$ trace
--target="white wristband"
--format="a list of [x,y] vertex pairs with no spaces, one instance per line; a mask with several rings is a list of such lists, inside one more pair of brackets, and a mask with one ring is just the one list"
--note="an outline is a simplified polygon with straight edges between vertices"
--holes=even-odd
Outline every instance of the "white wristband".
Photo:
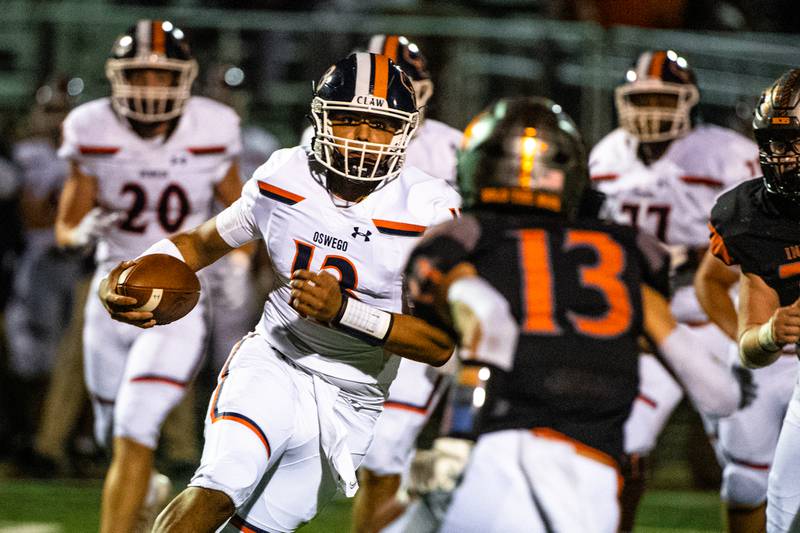
[[338,326],[351,331],[355,333],[367,336],[369,341],[377,340],[379,343],[383,343],[387,337],[394,317],[391,313],[381,310],[343,294],[342,310],[340,312],[340,317],[333,320]]
[[781,348],[775,341],[773,334],[773,327],[774,317],[771,318],[758,329],[757,340],[759,345],[764,351],[773,352],[778,352]]
[[177,258],[185,263],[186,261],[183,255],[174,243],[170,239],[166,238],[155,243],[136,258],[137,259],[141,258],[142,256],[156,254],[165,254]]

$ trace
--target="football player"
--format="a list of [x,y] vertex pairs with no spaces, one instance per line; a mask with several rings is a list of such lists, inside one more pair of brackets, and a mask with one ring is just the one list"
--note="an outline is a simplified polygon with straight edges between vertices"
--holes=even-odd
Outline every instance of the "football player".
[[[697,336],[697,342],[709,346],[720,359],[727,360],[731,341],[718,327],[710,322],[697,301],[692,284],[693,275],[707,245],[707,216],[716,197],[726,189],[755,174],[757,150],[754,143],[734,131],[697,122],[698,89],[695,76],[686,59],[669,49],[644,52],[626,74],[626,81],[614,91],[620,127],[603,138],[592,150],[589,163],[592,181],[607,197],[607,217],[617,222],[632,225],[656,237],[670,248],[672,259],[672,310],[678,321],[691,327]],[[681,388],[654,356],[646,355],[640,359],[641,389],[626,427],[625,451],[628,456],[623,502],[622,532],[632,530],[637,505],[644,488],[647,460],[665,423],[682,396]]]
[[[402,271],[408,252],[429,225],[451,218],[461,199],[444,181],[403,166],[405,151],[417,125],[418,111],[409,79],[387,56],[357,52],[331,66],[317,83],[310,110],[315,124],[314,151],[300,146],[275,152],[244,186],[242,197],[222,213],[191,231],[157,242],[146,253],[171,253],[197,271],[244,243],[263,238],[276,272],[275,289],[269,294],[259,325],[236,345],[221,373],[206,419],[205,446],[201,463],[188,488],[172,502],[157,520],[156,531],[214,531],[228,521],[225,531],[291,531],[312,518],[339,488],[349,497],[358,489],[355,471],[370,444],[374,425],[400,360],[391,353],[403,347],[384,338],[394,317],[402,308]],[[334,326],[306,318],[290,305],[292,273],[309,269],[333,271],[335,288],[347,294],[348,304]],[[414,355],[423,362],[442,364],[452,353],[452,344],[442,337]],[[111,291],[126,262],[112,270],[100,298],[116,306],[131,306],[134,302]],[[151,313],[131,310],[112,313],[115,318],[145,327],[154,325]]]
[[[438,403],[449,381],[444,375],[428,365],[404,358],[400,363],[397,375],[390,388],[383,412],[376,425],[374,438],[359,470],[360,489],[354,501],[353,514],[353,531],[361,533],[379,530],[384,524],[402,510],[403,506],[395,497],[401,484],[401,476],[408,471],[414,454],[416,439]],[[433,86],[426,59],[417,45],[403,35],[373,35],[369,41],[368,52],[389,56],[410,77],[420,115],[420,124],[409,144],[405,164],[419,169],[432,176],[445,180],[453,186],[455,181],[455,156],[462,137],[462,132],[439,121],[424,117],[426,107],[433,93]]]
[[[768,473],[771,467],[782,423],[791,398],[798,369],[794,345],[784,346],[784,356],[768,367],[750,370],[738,364],[738,346],[733,345],[732,356],[736,358],[735,371],[752,380],[755,394],[751,403],[730,416],[719,420],[719,442],[725,457],[721,494],[727,511],[727,530],[731,533],[765,532]],[[695,278],[695,286],[698,299],[710,318],[733,340],[737,340],[737,319],[735,303],[730,291],[739,283],[740,271],[736,266],[727,266],[709,250],[703,258]]]
[[[738,333],[740,356],[744,366],[758,368],[780,362],[781,367],[788,358],[780,357],[790,351],[796,355],[796,344],[800,336],[800,287],[798,283],[800,251],[796,229],[800,217],[800,76],[800,68],[787,72],[763,93],[756,107],[753,123],[763,177],[747,181],[721,196],[711,212],[711,252],[727,265],[738,265],[741,270],[738,310]],[[800,454],[800,389],[796,384],[781,428],[768,477],[766,504],[766,531],[771,533],[796,531],[800,509]],[[790,365],[796,370],[796,362],[793,357]]]
[[[389,342],[408,337],[399,354],[411,355],[428,340],[455,335],[468,366],[463,370],[477,386],[469,398],[475,406],[483,406],[478,428],[479,438],[442,530],[461,532],[616,531],[618,516],[618,457],[622,454],[623,424],[638,390],[637,335],[647,332],[703,410],[722,415],[735,410],[740,394],[734,377],[705,350],[687,350],[686,327],[675,324],[666,301],[668,258],[653,238],[627,227],[576,217],[589,187],[585,148],[573,122],[558,105],[544,98],[500,99],[468,125],[458,165],[459,181],[470,215],[432,229],[413,252],[406,271],[408,290],[417,317],[395,316],[388,333]],[[298,273],[295,278],[307,280],[296,285],[299,309],[322,321],[349,311],[351,299],[343,298],[330,274]]]
[[[65,247],[85,246],[97,239],[94,291],[105,273],[121,259],[138,256],[153,241],[208,219],[213,197],[227,205],[233,202],[242,190],[236,160],[240,147],[239,119],[231,108],[205,98],[189,96],[198,69],[181,30],[168,21],[142,19],[115,41],[105,72],[111,84],[111,97],[95,100],[73,110],[63,123],[63,143],[58,154],[70,162],[70,173],[60,199],[56,228],[56,240]],[[97,298],[88,299],[84,332],[85,374],[95,413],[95,434],[100,443],[112,447],[112,461],[104,484],[100,531],[106,533],[148,530],[159,499],[169,495],[168,480],[153,472],[153,457],[164,417],[179,403],[202,358],[205,333],[203,302],[178,323],[147,331],[112,321]]]

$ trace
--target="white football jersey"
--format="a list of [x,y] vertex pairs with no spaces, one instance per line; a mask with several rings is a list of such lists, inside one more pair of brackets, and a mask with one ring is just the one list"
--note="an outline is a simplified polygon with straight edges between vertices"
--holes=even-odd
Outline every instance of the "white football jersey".
[[[637,157],[638,140],[620,127],[607,135],[592,149],[589,162],[591,178],[597,188],[607,195],[604,217],[623,224],[634,225],[658,238],[668,246],[685,246],[691,248],[705,248],[708,244],[708,217],[717,197],[726,190],[757,175],[759,171],[757,147],[754,142],[732,130],[712,125],[700,125],[685,136],[672,142],[663,156],[648,166]],[[677,290],[673,300],[673,311],[678,319],[687,322],[707,320],[695,297],[693,288],[688,286]]]
[[427,227],[455,217],[460,203],[460,197],[449,185],[414,168],[405,168],[399,176],[349,207],[337,207],[324,182],[306,148],[297,147],[276,151],[245,185],[240,199],[217,216],[217,226],[221,236],[234,248],[256,238],[264,239],[275,270],[275,288],[269,295],[257,329],[276,349],[299,365],[321,374],[378,388],[376,393],[385,394],[396,370],[397,358],[350,335],[302,317],[289,305],[291,272],[298,269],[326,270],[339,278],[341,285],[361,301],[390,312],[402,312],[402,274],[408,254]]
[[76,161],[83,173],[97,178],[97,205],[124,213],[121,223],[98,242],[96,257],[99,266],[135,257],[153,243],[171,234],[193,227],[210,218],[215,185],[223,179],[233,160],[241,150],[239,118],[230,107],[203,97],[190,97],[175,129],[168,138],[145,139],[136,134],[127,120],[118,116],[112,109],[108,98],[99,99],[80,106],[70,113],[63,123],[63,142],[59,152],[60,157]]
[[456,183],[456,155],[463,136],[462,132],[441,122],[427,118],[423,122],[409,144],[406,155],[405,165],[418,168],[430,175],[443,179],[455,187]]
[[[456,187],[456,156],[463,136],[463,132],[434,119],[426,118],[409,143],[406,152],[404,167],[415,167],[432,176],[444,179],[452,186]],[[307,127],[301,137],[301,146],[310,147],[314,132],[313,127]]]

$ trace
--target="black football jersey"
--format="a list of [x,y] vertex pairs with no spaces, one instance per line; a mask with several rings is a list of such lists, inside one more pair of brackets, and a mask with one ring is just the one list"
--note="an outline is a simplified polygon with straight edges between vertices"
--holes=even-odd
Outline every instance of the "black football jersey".
[[[553,216],[476,212],[432,229],[412,253],[406,277],[425,292],[425,286],[460,262],[467,261],[508,300],[521,332],[511,372],[494,369],[487,384],[487,399],[478,421],[478,434],[505,429],[551,428],[617,458],[622,452],[623,426],[638,391],[638,337],[642,331],[641,283],[647,283],[666,296],[669,290],[669,257],[654,239],[630,227],[592,220],[567,223]],[[431,311],[418,301],[414,311],[433,320]]]
[[788,305],[800,298],[800,206],[767,191],[761,177],[743,183],[720,196],[711,212],[710,225],[711,252],[728,265],[740,265],[742,272],[756,274],[778,293],[781,305]]

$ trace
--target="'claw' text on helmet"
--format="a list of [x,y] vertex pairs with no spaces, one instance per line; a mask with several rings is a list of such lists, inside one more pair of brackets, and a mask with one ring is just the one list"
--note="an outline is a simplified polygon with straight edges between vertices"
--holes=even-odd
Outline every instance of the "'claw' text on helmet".
[[626,82],[615,89],[615,101],[620,126],[645,143],[654,143],[674,140],[687,134],[693,126],[692,119],[692,111],[699,101],[699,92],[694,73],[685,59],[672,50],[657,50],[642,53],[633,67],[626,72]]
[[458,159],[458,179],[465,207],[501,207],[516,206],[554,211],[571,219],[575,216],[589,184],[586,149],[575,124],[559,105],[546,98],[502,98],[473,119],[466,129]]
[[[190,95],[191,86],[198,72],[197,62],[192,57],[182,31],[169,21],[153,20],[140,20],[124,34],[117,38],[105,68],[112,90],[111,100],[113,108],[122,116],[144,123],[162,122],[178,117]],[[134,85],[129,78],[134,70],[164,70],[173,74],[171,86]]]
[[[347,179],[363,182],[379,182],[385,179],[396,177],[402,170],[407,146],[418,124],[418,114],[413,90],[407,76],[386,56],[367,53],[354,53],[330,67],[315,86],[314,95],[311,105],[311,116],[314,126],[313,153],[318,162],[332,172]],[[397,122],[398,127],[388,144],[343,138],[334,135],[331,114],[346,112],[389,118]]]
[[800,69],[792,69],[784,74],[770,87],[763,92],[755,110],[753,123],[754,131],[759,150],[759,158],[765,185],[770,192],[778,194],[794,201],[800,201]]
[[409,76],[414,89],[418,108],[424,108],[433,93],[433,84],[428,68],[427,61],[417,45],[404,36],[379,34],[371,36],[367,51],[371,53],[386,55]]

